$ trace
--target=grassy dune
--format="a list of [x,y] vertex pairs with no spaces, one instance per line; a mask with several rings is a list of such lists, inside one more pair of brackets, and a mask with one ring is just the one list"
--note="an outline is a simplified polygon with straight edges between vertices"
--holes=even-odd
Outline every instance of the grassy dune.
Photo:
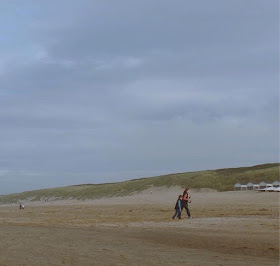
[[135,192],[139,192],[154,187],[164,187],[179,186],[183,187],[187,186],[191,188],[208,188],[215,189],[219,191],[229,191],[233,189],[235,183],[243,183],[245,184],[249,182],[258,183],[262,181],[269,182],[274,182],[275,180],[279,180],[279,163],[275,163],[273,164],[266,164],[249,167],[223,169],[203,171],[171,174],[160,176],[131,180],[117,183],[95,184],[88,184],[63,187],[30,191],[6,195],[0,198],[0,204],[7,203],[17,202],[21,200],[30,200],[34,201],[43,200],[46,198],[61,199],[91,199],[104,197],[129,195]]

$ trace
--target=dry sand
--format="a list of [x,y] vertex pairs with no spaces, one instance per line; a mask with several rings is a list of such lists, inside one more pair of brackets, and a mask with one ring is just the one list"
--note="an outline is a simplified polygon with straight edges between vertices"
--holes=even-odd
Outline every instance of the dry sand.
[[18,205],[0,205],[0,265],[279,265],[279,193],[267,192],[262,193],[254,192],[215,192],[207,190],[191,191],[192,201],[190,209],[194,219],[186,219],[186,213],[183,211],[183,221],[169,221],[174,212],[174,207],[177,195],[183,192],[177,187],[169,189],[160,188],[146,191],[132,196],[83,201],[25,202],[26,210],[19,210]]

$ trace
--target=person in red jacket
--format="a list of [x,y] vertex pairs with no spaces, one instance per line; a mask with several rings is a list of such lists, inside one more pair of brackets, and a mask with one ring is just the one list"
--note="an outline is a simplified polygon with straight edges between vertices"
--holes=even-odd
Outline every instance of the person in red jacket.
[[181,212],[183,209],[184,208],[185,208],[189,219],[193,217],[191,215],[190,213],[189,206],[188,208],[188,203],[190,203],[190,195],[189,197],[188,192],[189,188],[186,187],[183,193],[183,195],[181,207]]

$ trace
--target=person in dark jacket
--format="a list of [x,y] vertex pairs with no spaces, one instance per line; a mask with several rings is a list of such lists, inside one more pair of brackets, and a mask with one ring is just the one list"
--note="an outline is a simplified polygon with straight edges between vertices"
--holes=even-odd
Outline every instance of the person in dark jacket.
[[181,207],[182,195],[179,195],[175,206],[175,213],[172,218],[173,222],[176,217],[177,216],[181,221]]
[[190,196],[188,194],[188,190],[190,190],[186,187],[183,193],[181,208],[181,212],[183,209],[184,208],[185,208],[189,219],[193,217],[191,215],[190,213],[189,206],[188,208],[188,203],[190,203]]

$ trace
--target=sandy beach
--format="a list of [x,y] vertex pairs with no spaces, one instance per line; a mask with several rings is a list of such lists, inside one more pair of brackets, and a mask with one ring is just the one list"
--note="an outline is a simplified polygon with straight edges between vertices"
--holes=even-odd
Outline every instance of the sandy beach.
[[183,211],[183,220],[171,222],[171,217],[174,213],[174,207],[177,195],[182,193],[182,189],[177,187],[148,190],[131,196],[82,201],[73,200],[61,201],[24,202],[26,206],[25,210],[19,210],[18,204],[0,205],[0,265],[250,265],[279,265],[279,193],[260,193],[252,191],[240,192],[217,192],[206,189],[189,191],[192,198],[190,209],[194,219],[187,219],[187,215]]

